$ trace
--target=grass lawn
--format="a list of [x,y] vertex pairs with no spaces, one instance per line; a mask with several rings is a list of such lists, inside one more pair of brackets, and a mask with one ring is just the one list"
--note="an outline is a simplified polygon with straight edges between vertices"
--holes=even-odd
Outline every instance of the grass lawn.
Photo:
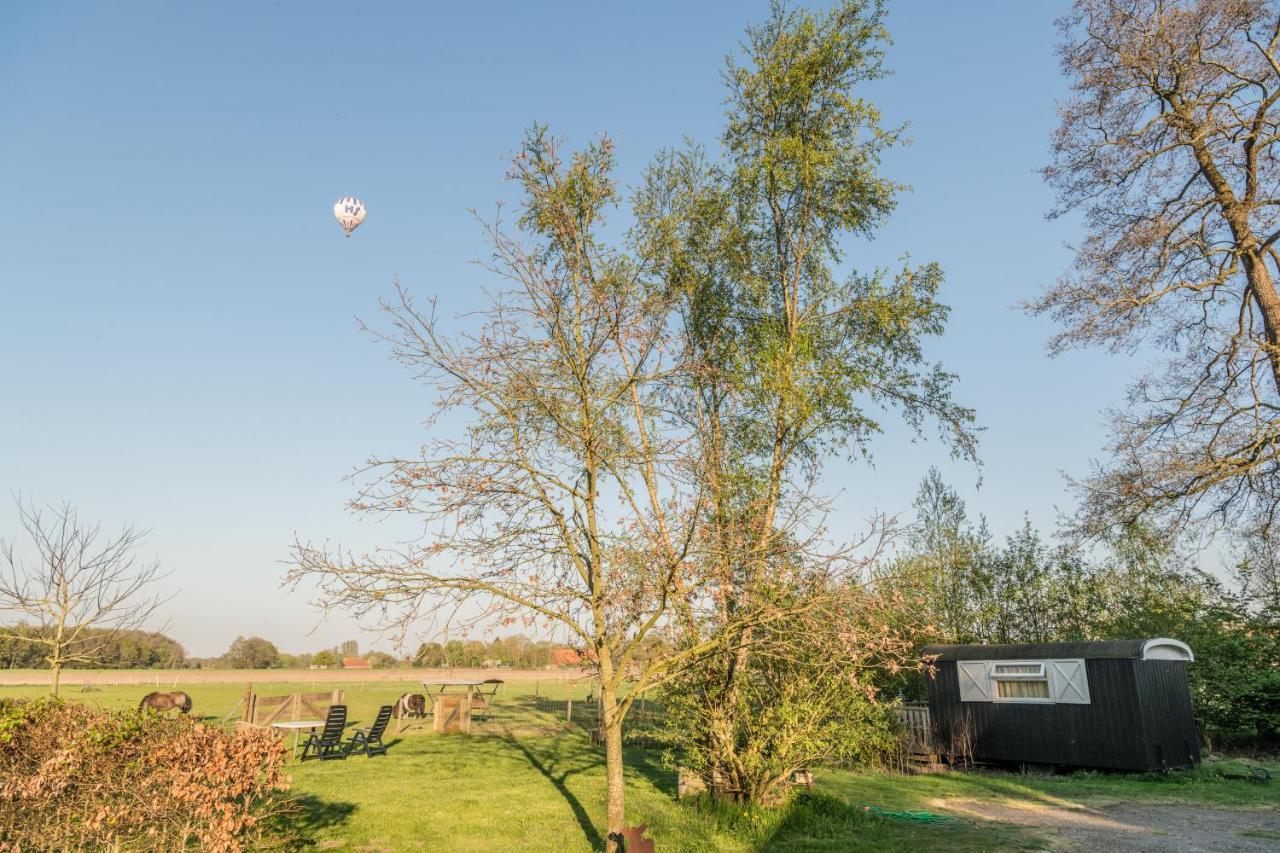
[[[414,849],[485,851],[500,849],[586,851],[602,847],[604,772],[602,751],[591,746],[585,723],[584,688],[577,688],[573,723],[565,722],[566,687],[557,681],[507,685],[500,694],[494,721],[477,725],[473,736],[434,735],[420,722],[402,733],[388,732],[388,756],[291,765],[292,789],[304,809],[296,828],[322,849],[372,851]],[[1042,849],[1046,840],[1030,828],[974,818],[972,810],[945,826],[879,817],[862,807],[952,814],[945,801],[1038,803],[1068,807],[1119,802],[1177,803],[1273,810],[1280,806],[1280,781],[1269,786],[1220,778],[1218,771],[1241,769],[1223,762],[1164,777],[1085,773],[1068,776],[1027,776],[994,772],[944,773],[920,776],[835,770],[818,771],[816,788],[787,809],[765,813],[674,801],[675,777],[655,750],[627,749],[628,819],[646,825],[661,851],[960,851]],[[314,685],[307,683],[262,685],[262,694],[345,688],[352,725],[368,724],[378,706],[417,686],[408,672],[405,681]],[[244,691],[244,684],[188,684],[196,714],[215,722],[229,714]],[[106,686],[92,691],[66,690],[68,700],[130,707],[151,688]],[[39,687],[0,687],[0,696],[39,695]]]

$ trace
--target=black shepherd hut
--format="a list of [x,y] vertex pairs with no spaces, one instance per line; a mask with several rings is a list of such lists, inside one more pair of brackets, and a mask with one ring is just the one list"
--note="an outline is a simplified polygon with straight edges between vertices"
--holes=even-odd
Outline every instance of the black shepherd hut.
[[1154,639],[1099,642],[989,645],[943,645],[926,647],[922,654],[933,657],[936,673],[929,681],[929,717],[934,742],[944,753],[968,756],[976,760],[1146,771],[1193,765],[1198,759],[1198,739],[1186,678],[1186,665],[1195,659],[1189,646],[1175,639]]

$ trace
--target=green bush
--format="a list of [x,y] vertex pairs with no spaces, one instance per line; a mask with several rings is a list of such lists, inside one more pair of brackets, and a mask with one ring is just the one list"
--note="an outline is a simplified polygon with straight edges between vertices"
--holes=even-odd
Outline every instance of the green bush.
[[1211,608],[1187,628],[1184,637],[1194,650],[1196,660],[1188,666],[1193,700],[1198,716],[1215,745],[1239,748],[1270,749],[1280,745],[1280,622],[1272,615],[1251,615],[1234,608],[1220,605]]

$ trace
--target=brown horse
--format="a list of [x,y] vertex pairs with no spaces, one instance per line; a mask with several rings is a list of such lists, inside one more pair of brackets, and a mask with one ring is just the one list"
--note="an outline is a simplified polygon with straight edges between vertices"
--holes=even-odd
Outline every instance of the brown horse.
[[158,712],[176,709],[185,714],[191,710],[193,704],[189,695],[182,691],[173,691],[171,692],[152,692],[143,697],[139,705],[139,711],[149,708]]
[[422,694],[405,693],[401,696],[394,706],[393,715],[396,719],[411,717],[425,717],[426,697]]

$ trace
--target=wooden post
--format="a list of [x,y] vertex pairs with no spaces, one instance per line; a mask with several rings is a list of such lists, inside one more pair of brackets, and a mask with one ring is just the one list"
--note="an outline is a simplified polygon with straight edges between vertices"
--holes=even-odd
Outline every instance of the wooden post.
[[572,716],[573,704],[573,700],[571,692],[568,695],[566,714],[566,721],[571,722]]
[[471,703],[469,695],[449,694],[438,694],[435,698],[433,709],[433,729],[437,732],[457,732],[469,734],[471,726]]
[[677,798],[682,799],[688,796],[692,796],[706,791],[706,783],[699,775],[684,767],[677,767]]
[[251,682],[246,684],[246,689],[243,708],[244,721],[251,724],[255,721],[254,708],[254,696]]

